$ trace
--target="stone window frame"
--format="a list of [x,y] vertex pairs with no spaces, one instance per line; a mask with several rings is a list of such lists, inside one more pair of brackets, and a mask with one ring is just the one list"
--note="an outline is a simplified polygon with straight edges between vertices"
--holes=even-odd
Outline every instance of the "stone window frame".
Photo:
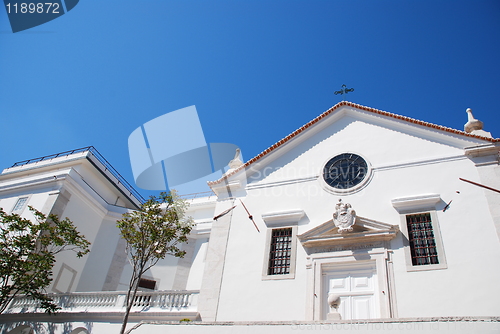
[[[262,276],[262,280],[272,280],[291,279],[295,279],[296,258],[297,240],[297,225],[293,226],[284,226],[273,228],[268,228],[266,239],[266,243],[265,256]],[[290,266],[288,274],[268,274],[270,257],[271,249],[272,235],[274,230],[284,229],[291,228],[292,232],[291,243],[291,247]]]
[[[447,263],[440,229],[439,218],[438,220],[436,205],[441,202],[440,195],[435,194],[423,195],[395,199],[391,200],[394,207],[400,213],[400,230],[404,237],[403,240],[406,268],[407,272],[434,270],[447,269]],[[409,236],[407,224],[407,216],[421,214],[425,214],[429,213],[431,217],[431,223],[435,240],[439,263],[437,264],[413,265],[409,240]]]
[[[304,210],[291,210],[284,212],[276,212],[263,214],[262,217],[268,228],[267,230],[265,252],[262,276],[262,280],[273,280],[294,279],[295,277],[296,268],[297,240],[298,222],[304,215]],[[290,269],[288,274],[268,274],[272,238],[273,230],[282,229],[286,228],[291,228],[292,232],[291,242],[291,246]]]

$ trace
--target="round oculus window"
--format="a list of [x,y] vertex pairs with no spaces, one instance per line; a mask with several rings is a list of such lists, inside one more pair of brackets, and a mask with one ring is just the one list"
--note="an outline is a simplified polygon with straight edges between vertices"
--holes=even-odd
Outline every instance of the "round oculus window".
[[368,173],[368,166],[366,161],[358,155],[351,153],[344,153],[334,157],[327,162],[323,170],[323,177],[326,183],[333,188],[343,190],[352,188],[360,184],[366,177]]

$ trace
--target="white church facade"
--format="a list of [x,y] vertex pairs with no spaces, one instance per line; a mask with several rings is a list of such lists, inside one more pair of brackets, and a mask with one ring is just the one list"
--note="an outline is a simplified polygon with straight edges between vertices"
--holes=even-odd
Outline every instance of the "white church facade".
[[[134,332],[161,332],[158,321],[172,331],[181,334],[199,324],[206,333],[228,331],[216,324],[258,324],[261,332],[289,332],[298,324],[326,324],[364,321],[368,323],[434,323],[446,319],[473,321],[474,330],[500,330],[500,268],[497,264],[500,258],[500,139],[494,139],[470,113],[464,132],[348,102],[341,102],[245,163],[235,157],[223,178],[208,183],[214,194],[189,199],[189,212],[196,224],[184,249],[188,252],[183,259],[167,258],[146,274],[141,294],[131,318],[131,324],[139,324]],[[125,211],[137,209],[142,200],[94,149],[86,149],[25,162],[4,170],[0,177],[0,208],[29,217],[28,204],[46,213],[53,213],[72,219],[92,244],[91,252],[81,260],[60,256],[54,270],[54,281],[48,292],[69,299],[78,297],[85,302],[66,303],[55,318],[48,318],[27,301],[19,299],[0,319],[6,334],[30,328],[36,332],[36,324],[60,323],[56,333],[97,333],[118,325],[123,311],[123,292],[127,287],[130,270],[115,223]],[[286,326],[279,329],[266,327],[265,323]],[[190,319],[192,323],[176,324],[180,319]]]

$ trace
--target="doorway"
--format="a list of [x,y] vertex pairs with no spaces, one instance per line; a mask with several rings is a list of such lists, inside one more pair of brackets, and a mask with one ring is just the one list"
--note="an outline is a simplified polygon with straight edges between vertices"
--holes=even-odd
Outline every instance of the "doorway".
[[323,274],[322,315],[322,319],[326,319],[330,309],[327,301],[329,294],[335,294],[340,296],[340,302],[338,310],[343,320],[360,319],[371,319],[380,317],[380,313],[378,299],[378,284],[375,263],[366,263],[362,265],[358,264],[354,264],[347,266],[339,266],[335,268],[325,268]]

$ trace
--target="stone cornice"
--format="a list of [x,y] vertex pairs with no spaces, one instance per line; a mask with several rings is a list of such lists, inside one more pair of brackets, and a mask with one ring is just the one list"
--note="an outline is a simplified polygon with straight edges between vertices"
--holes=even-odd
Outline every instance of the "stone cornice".
[[490,144],[475,146],[470,147],[466,147],[464,150],[466,155],[472,157],[495,155],[495,156],[499,154],[500,147],[500,143],[490,143]]
[[441,201],[440,194],[423,194],[425,195],[420,195],[408,197],[404,197],[392,199],[391,202],[394,208],[399,211],[408,211],[422,209],[430,209],[435,208],[436,204],[437,204]]
[[289,226],[298,224],[298,222],[305,214],[304,210],[297,209],[299,210],[292,210],[276,212],[273,212],[262,214],[262,218],[268,227],[272,227],[285,225]]

